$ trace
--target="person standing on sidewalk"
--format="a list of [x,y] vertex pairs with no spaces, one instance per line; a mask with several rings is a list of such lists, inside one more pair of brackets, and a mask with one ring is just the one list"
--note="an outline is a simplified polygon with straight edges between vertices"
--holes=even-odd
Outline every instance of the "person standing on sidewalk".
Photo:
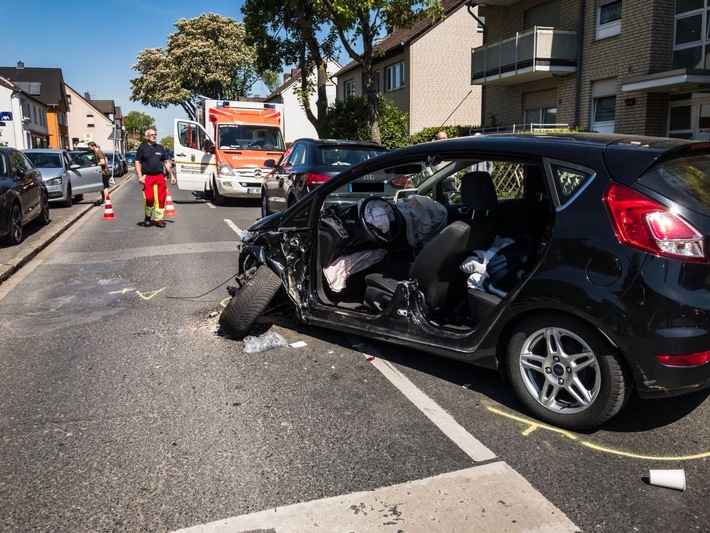
[[98,204],[99,205],[104,204],[109,193],[109,184],[111,176],[108,168],[107,159],[104,153],[97,145],[94,141],[88,142],[88,146],[96,156],[97,164],[101,166],[101,172],[103,183],[102,197]]
[[140,145],[136,152],[134,167],[139,181],[143,185],[145,214],[144,226],[149,226],[153,212],[155,212],[155,226],[163,229],[166,225],[163,219],[164,215],[167,192],[167,186],[164,171],[171,177],[171,184],[176,184],[176,179],[171,173],[171,164],[167,152],[163,146],[157,143],[156,132],[149,128],[145,133],[145,142]]

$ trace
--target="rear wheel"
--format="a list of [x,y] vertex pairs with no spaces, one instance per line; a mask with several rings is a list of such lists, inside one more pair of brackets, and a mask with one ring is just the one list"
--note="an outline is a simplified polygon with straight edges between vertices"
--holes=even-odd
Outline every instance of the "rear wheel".
[[33,223],[40,225],[47,225],[50,223],[49,200],[48,195],[46,191],[43,191],[40,203],[40,212],[38,216],[34,219]]
[[613,348],[603,336],[589,325],[571,317],[555,314],[544,314],[523,321],[511,335],[507,353],[507,369],[513,389],[520,400],[537,418],[563,428],[574,430],[581,430],[595,427],[610,419],[620,411],[630,396],[631,382],[625,367]]
[[84,197],[84,195],[83,194],[79,194],[74,196],[74,201],[75,203],[79,203],[79,202],[83,201]]
[[262,264],[253,275],[235,294],[222,312],[219,321],[221,328],[233,338],[240,339],[244,337],[258,317],[263,313],[281,286],[281,279],[268,267]]

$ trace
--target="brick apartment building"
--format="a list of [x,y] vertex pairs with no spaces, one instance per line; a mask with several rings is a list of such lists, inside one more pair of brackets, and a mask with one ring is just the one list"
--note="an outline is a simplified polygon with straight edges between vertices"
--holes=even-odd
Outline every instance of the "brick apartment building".
[[708,32],[710,0],[480,0],[486,7],[484,45],[472,50],[471,79],[473,84],[483,86],[483,124],[488,127],[530,129],[533,124],[561,124],[591,129],[595,131],[705,139],[710,138],[710,70],[705,56],[710,52]]

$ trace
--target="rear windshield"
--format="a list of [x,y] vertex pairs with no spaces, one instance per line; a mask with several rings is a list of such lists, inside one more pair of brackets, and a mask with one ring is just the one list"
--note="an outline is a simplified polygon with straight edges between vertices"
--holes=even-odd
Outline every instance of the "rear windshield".
[[323,146],[318,151],[318,156],[317,166],[350,166],[372,158],[386,151],[369,148],[362,148],[335,146]]
[[701,214],[707,215],[710,211],[710,153],[697,153],[663,161],[639,178],[638,183],[656,192],[685,207]]

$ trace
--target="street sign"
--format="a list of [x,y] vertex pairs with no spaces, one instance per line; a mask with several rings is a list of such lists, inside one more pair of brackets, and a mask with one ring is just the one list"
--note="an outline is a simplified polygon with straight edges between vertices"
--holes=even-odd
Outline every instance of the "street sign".
[[13,119],[13,113],[9,111],[0,111],[0,121],[12,121]]

